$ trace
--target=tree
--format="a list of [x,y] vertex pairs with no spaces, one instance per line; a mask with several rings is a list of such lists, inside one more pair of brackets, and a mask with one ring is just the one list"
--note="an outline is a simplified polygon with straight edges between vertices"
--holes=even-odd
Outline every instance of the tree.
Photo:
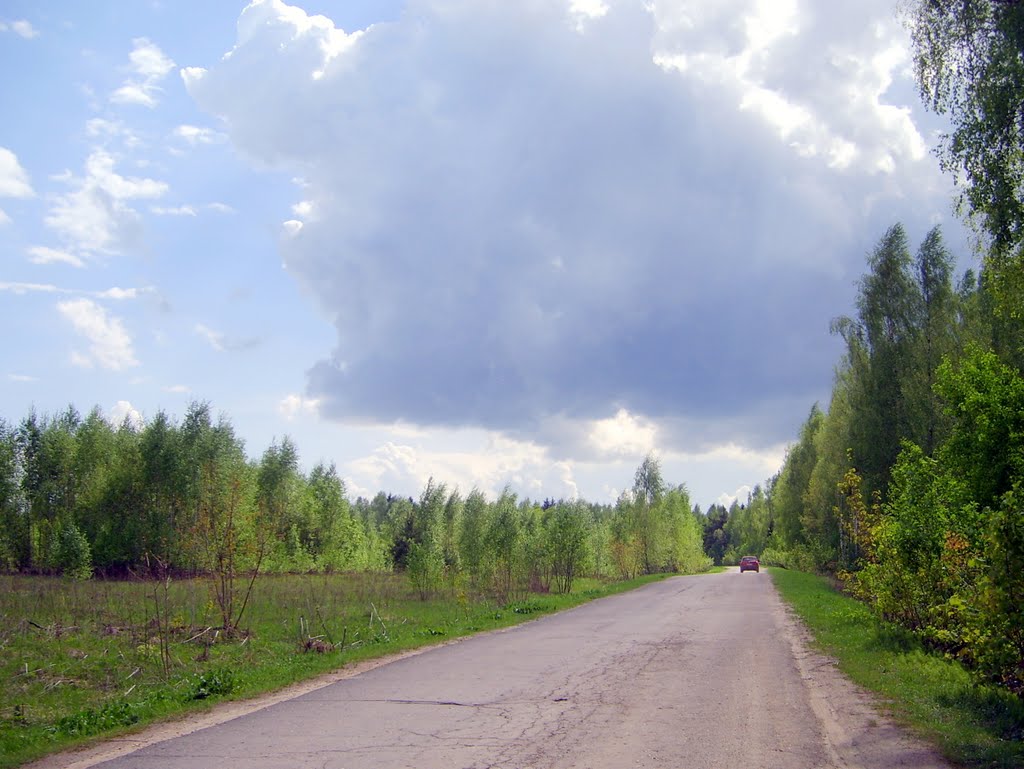
[[307,547],[320,567],[335,570],[356,570],[368,568],[365,555],[366,537],[365,530],[354,518],[346,496],[344,482],[338,477],[335,464],[325,465],[319,462],[311,472],[306,482],[304,491],[308,532]]
[[915,338],[919,294],[911,272],[911,258],[904,229],[896,223],[885,234],[868,258],[869,273],[862,278],[857,303],[858,319],[838,318],[832,325],[846,340],[853,378],[852,401],[854,416],[850,426],[850,439],[854,461],[863,476],[868,492],[878,491],[884,495],[889,479],[889,473],[900,451],[900,441],[909,434],[909,414],[902,388],[910,369]]
[[493,564],[489,561],[487,551],[487,533],[490,527],[489,516],[490,511],[485,497],[479,489],[474,488],[466,498],[457,537],[460,564],[469,578],[470,587],[478,591],[483,590],[489,580]]
[[703,530],[703,549],[716,565],[722,565],[729,543],[728,534],[725,527],[729,517],[729,512],[723,505],[713,504],[707,509]]
[[0,569],[12,571],[29,564],[30,551],[29,510],[23,487],[24,471],[23,448],[16,430],[0,418]]
[[87,535],[92,542],[93,562],[97,571],[104,574],[124,574],[144,563],[148,554],[166,562],[166,551],[153,531],[152,511],[147,510],[148,501],[140,434],[133,424],[127,420],[110,436],[109,451],[101,478],[94,473],[84,495],[93,509],[84,511],[88,527]]
[[181,566],[185,563],[184,544],[182,535],[189,505],[191,472],[183,434],[164,411],[160,411],[143,428],[140,438],[142,505],[136,513],[144,518],[142,552],[156,557],[159,562]]
[[657,511],[663,522],[663,528],[666,538],[663,568],[669,571],[676,571],[686,573],[696,573],[711,564],[703,549],[702,530],[690,507],[690,497],[685,485],[681,484],[667,490],[660,499]]
[[[215,425],[211,422],[208,404],[193,403],[189,410],[183,429],[186,452],[191,464],[188,524],[184,537],[186,554],[192,567],[208,575],[215,602],[220,611],[222,628],[227,635],[237,631],[266,552],[265,537],[271,529],[254,522],[255,486],[252,470],[245,457],[243,448],[227,418],[222,416]],[[249,577],[244,596],[238,583],[239,576],[248,569]]]
[[633,491],[633,531],[644,573],[653,573],[658,570],[660,558],[659,547],[664,541],[667,533],[660,524],[661,522],[655,512],[655,508],[665,491],[665,483],[663,479],[659,460],[652,454],[648,454],[635,472]]
[[585,503],[577,501],[571,502],[561,501],[544,511],[546,518],[545,526],[547,537],[547,545],[556,592],[571,593],[573,582],[585,563],[587,556],[589,528],[594,524],[590,512]]
[[406,563],[408,575],[422,600],[426,600],[436,592],[441,583],[444,567],[444,514],[448,497],[446,485],[437,483],[431,478],[423,492],[412,516],[413,526],[408,539],[408,552]]
[[982,507],[997,509],[1004,495],[1013,490],[1017,483],[1024,481],[1024,379],[1011,368],[1000,361],[995,354],[971,345],[960,362],[946,361],[939,369],[937,387],[954,422],[949,438],[941,449],[940,456],[945,466],[966,486],[970,499]]
[[954,351],[956,343],[956,296],[952,285],[953,258],[943,243],[940,227],[934,227],[919,246],[914,265],[914,275],[919,297],[915,309],[914,327],[915,331],[911,350],[910,367],[903,380],[902,393],[906,405],[908,420],[908,438],[930,455],[943,440],[948,429],[948,421],[944,416],[941,402],[935,390],[936,372],[942,360]]
[[1024,235],[1024,160],[1021,107],[1024,102],[1024,4],[1016,0],[913,0],[910,17],[917,78],[923,99],[937,113],[950,116],[954,129],[945,137],[940,154],[945,169],[952,172],[964,184],[964,201],[990,234],[997,255],[1017,254]]
[[495,588],[498,595],[504,600],[509,600],[517,592],[518,580],[522,565],[520,557],[521,524],[516,496],[507,486],[493,506],[485,537],[488,552],[494,565]]
[[286,436],[278,444],[275,440],[265,451],[261,459],[257,475],[257,502],[260,508],[261,522],[270,527],[278,539],[284,540],[288,535],[292,527],[297,524],[293,506],[296,480],[299,473],[298,464],[299,460],[297,450],[293,442]]
[[[774,519],[774,534],[783,549],[789,549],[807,543],[807,519],[806,496],[812,473],[817,465],[817,450],[815,439],[826,419],[817,404],[813,405],[801,429],[798,442],[788,449],[782,469],[772,485],[771,494]],[[705,534],[705,550],[712,556],[711,543]],[[715,563],[722,562],[720,555]]]

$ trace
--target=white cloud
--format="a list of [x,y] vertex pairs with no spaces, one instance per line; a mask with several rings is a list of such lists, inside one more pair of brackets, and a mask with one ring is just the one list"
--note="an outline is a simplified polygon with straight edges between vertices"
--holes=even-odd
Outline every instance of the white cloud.
[[136,104],[151,108],[155,107],[158,101],[157,96],[161,90],[159,83],[175,66],[173,61],[165,55],[157,45],[145,38],[135,38],[133,42],[133,49],[129,55],[130,67],[135,76],[127,80],[111,94],[110,100],[115,103]]
[[740,108],[760,116],[799,157],[822,158],[839,171],[858,163],[861,172],[893,174],[898,160],[919,162],[926,153],[925,143],[906,107],[886,102],[891,84],[906,71],[910,59],[906,35],[889,4],[878,0],[833,14],[821,3],[798,5],[795,1],[737,0],[716,4],[713,11],[697,0],[653,0],[651,7],[658,29],[655,39],[655,59],[666,68],[730,94]]
[[202,324],[196,324],[194,328],[195,333],[204,338],[215,351],[222,352],[225,350],[224,339],[224,335]]
[[144,420],[141,413],[128,401],[119,400],[110,411],[109,418],[109,423],[116,428],[121,426],[126,420],[137,430],[141,429],[144,425]]
[[117,371],[138,365],[132,346],[132,341],[119,318],[109,315],[103,307],[88,299],[77,299],[58,303],[57,308],[64,317],[71,322],[77,333],[85,338],[89,345],[87,354],[76,350],[73,354],[73,360],[78,366],[89,367],[95,364],[108,369]]
[[5,226],[9,224],[11,220],[8,214],[2,209],[0,209],[0,226]]
[[657,426],[648,420],[636,417],[624,409],[619,409],[615,416],[611,418],[593,421],[589,434],[589,443],[600,453],[606,455],[644,456],[655,449],[657,437]]
[[601,0],[570,0],[569,7],[569,13],[574,21],[575,29],[579,32],[585,31],[587,22],[593,19],[598,19],[606,15],[609,10],[609,6]]
[[139,297],[143,293],[150,293],[154,291],[153,287],[135,288],[130,288],[126,289],[118,287],[113,287],[96,294],[98,297],[107,299],[120,300],[134,299]]
[[459,436],[460,442],[468,448],[457,449],[430,447],[388,441],[369,454],[346,464],[346,479],[353,494],[371,495],[381,490],[404,494],[414,494],[425,486],[431,478],[467,493],[476,487],[492,498],[498,496],[507,484],[522,495],[537,499],[547,496],[558,498],[575,498],[580,494],[572,466],[569,462],[553,461],[543,448],[531,443],[512,440],[497,433],[469,431]]
[[229,205],[218,202],[214,202],[207,205],[206,207],[211,210],[221,214],[228,214],[235,213],[235,209]]
[[21,383],[30,383],[38,381],[38,378],[33,376],[18,374],[8,374],[7,377],[9,381]]
[[0,33],[9,29],[21,37],[27,39],[31,39],[36,37],[40,34],[29,21],[23,19],[10,22],[0,22]]
[[0,282],[0,291],[8,291],[17,295],[23,295],[31,293],[51,293],[73,295],[85,295],[103,299],[123,300],[128,299],[134,299],[144,293],[150,293],[154,291],[153,287],[133,288],[127,289],[116,287],[100,291],[89,291],[72,289],[60,287],[50,284],[46,284],[15,282]]
[[174,131],[174,135],[184,140],[191,145],[220,143],[226,140],[226,136],[222,133],[209,128],[184,124],[178,126]]
[[158,90],[155,86],[151,86],[143,83],[127,82],[112,92],[110,99],[113,103],[128,104],[135,104],[153,109],[157,103],[154,93]]
[[160,79],[167,75],[174,67],[174,62],[165,55],[158,46],[152,43],[145,37],[133,39],[134,48],[129,56],[132,70],[141,77]]
[[34,192],[30,183],[27,172],[22,168],[15,153],[4,147],[0,147],[0,197],[27,198],[34,196]]
[[165,392],[177,394],[187,394],[191,391],[189,387],[185,385],[179,384],[174,385],[166,386],[162,388]]
[[120,139],[124,146],[128,148],[136,148],[142,146],[143,142],[132,130],[121,121],[98,118],[91,118],[86,123],[86,135],[91,138],[108,140],[115,139]]
[[730,493],[724,492],[714,501],[719,505],[729,508],[734,502],[738,502],[744,504],[752,489],[749,485],[743,485]]
[[28,249],[31,263],[40,265],[58,263],[64,263],[78,268],[82,268],[86,265],[79,257],[66,251],[43,246],[33,246]]
[[58,177],[72,187],[71,191],[55,198],[45,221],[73,251],[86,254],[97,252],[118,253],[137,244],[140,237],[139,214],[128,203],[133,200],[159,198],[169,189],[166,183],[154,179],[122,176],[115,169],[116,162],[114,156],[102,149],[94,149],[86,160],[84,177],[78,178],[67,172]]
[[4,291],[8,291],[17,295],[24,295],[30,293],[66,293],[66,291],[50,284],[25,283],[21,282],[6,282],[0,281],[0,290]]
[[[351,36],[303,10],[267,0],[244,9],[234,49],[207,70],[182,70],[188,93],[225,128],[243,158],[302,180],[301,201],[283,215],[281,247],[288,270],[336,323],[336,348],[310,369],[307,393],[324,419],[505,431],[516,446],[536,446],[546,461],[642,454],[654,445],[666,459],[731,443],[765,450],[792,435],[808,404],[827,394],[839,343],[827,331],[837,307],[847,307],[869,243],[898,218],[912,231],[948,209],[949,186],[923,148],[915,89],[906,72],[906,39],[886,0],[835,7],[834,3],[756,0],[501,4],[462,0],[420,0],[415,13]],[[382,472],[420,476],[424,453],[398,438],[364,461]],[[582,35],[570,22],[583,13]]]
[[292,212],[298,217],[304,220],[309,218],[312,214],[314,209],[314,205],[313,201],[304,200],[292,206]]
[[197,216],[197,211],[192,205],[183,205],[175,207],[168,207],[154,206],[150,208],[151,212],[157,215],[178,216],[189,216],[193,217]]
[[311,415],[317,415],[319,403],[316,399],[308,399],[296,394],[290,394],[282,399],[278,405],[278,411],[285,419],[290,421],[300,414]]

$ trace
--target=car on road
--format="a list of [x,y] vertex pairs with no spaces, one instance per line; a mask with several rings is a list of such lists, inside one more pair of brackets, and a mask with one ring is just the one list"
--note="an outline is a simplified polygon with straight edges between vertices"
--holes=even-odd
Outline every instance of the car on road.
[[741,558],[739,569],[740,569],[740,573],[750,570],[757,572],[759,572],[759,561],[757,557],[753,556],[745,556]]

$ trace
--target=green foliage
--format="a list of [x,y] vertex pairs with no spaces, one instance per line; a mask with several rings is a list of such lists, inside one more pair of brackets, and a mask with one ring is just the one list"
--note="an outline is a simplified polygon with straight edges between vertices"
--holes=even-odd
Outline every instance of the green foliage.
[[997,254],[1009,254],[1016,250],[1024,237],[1024,160],[1019,107],[1024,100],[1024,9],[1021,3],[992,0],[914,0],[910,17],[917,77],[923,99],[931,109],[952,119],[953,131],[945,137],[941,154],[944,167],[963,183],[964,201],[991,237]]
[[89,544],[85,536],[74,523],[61,522],[58,526],[56,535],[53,542],[54,552],[52,558],[53,566],[65,576],[73,580],[86,580],[92,576],[92,560]]
[[1003,497],[999,508],[992,514],[984,541],[988,558],[981,588],[977,649],[975,655],[982,670],[1018,693],[1024,695],[1024,570],[1021,566],[1024,562],[1024,493],[1018,481]]
[[[546,501],[542,506],[519,498],[507,488],[494,502],[475,489],[466,498],[431,479],[418,499],[381,494],[350,503],[335,467],[318,464],[308,475],[301,472],[297,447],[286,437],[273,442],[256,461],[249,459],[227,416],[214,417],[208,403],[193,402],[179,424],[161,411],[144,426],[127,421],[114,429],[96,408],[83,420],[72,407],[55,418],[30,414],[16,430],[0,422],[0,535],[0,564],[8,569],[65,574],[70,577],[148,575],[165,584],[167,576],[201,575],[218,616],[206,620],[226,637],[240,636],[256,580],[261,574],[400,570],[424,602],[444,593],[486,595],[508,603],[532,591],[568,594],[582,578],[676,571],[694,572],[707,568],[700,525],[691,513],[686,487],[666,484],[657,458],[648,455],[636,470],[634,488],[614,507],[581,501]],[[171,616],[156,599],[160,654],[169,675]],[[765,503],[759,497],[757,521],[746,528],[765,537]]]
[[129,702],[113,702],[104,704],[101,708],[89,708],[75,713],[60,717],[52,727],[52,732],[56,735],[71,737],[84,737],[98,734],[116,729],[120,727],[133,725],[139,721],[139,715]]
[[1002,495],[1013,488],[1015,480],[1024,476],[1024,380],[1019,373],[999,360],[995,354],[970,344],[959,362],[947,361],[939,368],[937,390],[945,401],[954,425],[947,443],[940,449],[944,464],[966,483],[969,496],[982,507],[997,507]]
[[226,667],[219,667],[200,673],[192,678],[189,683],[189,688],[185,695],[185,701],[197,701],[215,697],[227,696],[236,689],[236,680],[233,671]]
[[546,511],[545,533],[549,548],[550,568],[554,578],[557,593],[571,593],[573,582],[586,565],[589,555],[589,531],[593,524],[591,513],[583,502],[559,502]]
[[944,396],[953,425],[948,439],[931,458],[917,445],[906,443],[894,470],[890,499],[864,534],[864,569],[850,577],[851,584],[884,616],[918,632],[927,641],[966,662],[984,675],[1018,691],[1024,691],[1024,639],[1020,630],[1020,603],[1024,593],[1019,564],[1024,556],[1024,537],[1017,491],[1024,474],[1024,415],[1024,380],[992,354],[971,346],[957,365],[948,361],[939,368],[937,390]]
[[[210,699],[251,697],[346,665],[482,631],[508,626],[661,578],[651,577],[632,583],[610,583],[580,577],[572,593],[521,595],[511,604],[461,593],[422,601],[404,575],[385,573],[272,575],[256,584],[249,611],[250,634],[232,640],[208,627],[217,610],[210,607],[204,580],[175,580],[166,585],[173,653],[166,673],[153,639],[153,583],[127,580],[72,583],[53,577],[0,576],[0,682],[0,767],[7,769],[78,743],[86,736],[115,733],[125,727],[175,717],[204,707]],[[307,654],[294,635],[300,616],[306,618],[310,631],[334,648],[321,654]]]
[[486,534],[490,527],[490,508],[482,492],[475,488],[467,497],[464,507],[461,523],[457,536],[461,567],[467,574],[471,588],[479,592],[489,583],[493,564],[487,557]]
[[804,544],[809,529],[813,534],[814,528],[811,524],[813,516],[807,506],[806,493],[817,464],[817,452],[816,437],[825,422],[825,417],[815,403],[801,429],[798,442],[789,448],[781,471],[772,484],[771,493],[774,520],[773,535],[788,546]]
[[766,548],[772,528],[771,513],[766,494],[759,485],[754,488],[744,505],[736,505],[730,510],[729,517],[725,525],[725,530],[729,543],[729,547],[724,556],[723,561],[736,564],[745,555],[760,555]]
[[[952,285],[952,260],[937,229],[929,233],[911,261],[904,230],[897,225],[886,233],[868,259],[868,273],[860,283],[856,318],[838,318],[833,327],[846,340],[846,353],[837,371],[828,414],[814,408],[767,493],[769,532],[762,542],[751,511],[736,505],[726,516],[713,508],[705,521],[705,549],[716,558],[733,558],[760,544],[765,564],[836,573],[883,618],[913,632],[916,639],[964,663],[979,676],[1024,694],[1024,617],[1019,613],[1024,597],[1019,565],[1024,557],[1020,492],[1024,479],[1024,323],[1004,306],[1006,272],[993,281],[991,263],[980,277],[966,274],[954,292]],[[955,11],[947,3],[928,4],[938,14],[968,13],[984,4],[966,2]]]
[[896,224],[888,230],[868,258],[869,272],[862,279],[857,301],[858,315],[856,320],[841,317],[832,324],[847,342],[847,362],[852,372],[849,394],[855,417],[848,426],[849,446],[856,466],[863,477],[868,495],[876,491],[884,496],[889,480],[889,473],[900,451],[900,443],[912,431],[909,402],[903,388],[914,371],[914,350],[919,339],[921,292],[911,272],[912,261],[903,225]]
[[798,572],[772,569],[770,573],[782,596],[805,622],[827,654],[838,659],[841,670],[861,686],[875,692],[909,718],[915,728],[932,737],[950,758],[967,767],[1020,767],[1024,761],[1024,702],[1006,690],[979,683],[958,661],[928,653],[921,641],[908,631],[872,616],[871,608],[836,591],[829,579]]
[[727,525],[729,518],[729,511],[721,505],[711,505],[703,518],[702,537],[703,549],[711,559],[715,566],[722,565],[729,550],[729,535],[727,529]]

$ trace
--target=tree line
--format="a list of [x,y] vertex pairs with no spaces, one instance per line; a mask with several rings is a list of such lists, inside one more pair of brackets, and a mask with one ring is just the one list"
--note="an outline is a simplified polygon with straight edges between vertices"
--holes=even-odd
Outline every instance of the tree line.
[[892,225],[868,257],[867,272],[860,283],[855,315],[836,318],[832,329],[846,342],[827,410],[813,406],[778,475],[768,483],[768,538],[759,539],[764,527],[754,527],[741,546],[754,548],[762,543],[766,561],[834,573],[885,617],[911,629],[924,640],[1020,694],[1024,694],[1024,420],[1024,150],[1020,106],[1024,101],[1024,3],[997,0],[915,1],[906,6],[919,88],[927,107],[949,117],[952,128],[939,148],[939,160],[961,185],[960,209],[977,228],[982,267],[953,281],[953,260],[938,229],[929,232],[912,256],[903,226]]
[[839,318],[832,324],[847,346],[837,370],[828,411],[813,407],[770,490],[772,532],[764,551],[766,561],[839,574],[854,592],[870,602],[884,617],[902,623],[927,641],[1019,691],[1024,676],[1024,520],[1020,505],[1024,472],[1024,325],[1009,313],[997,312],[998,300],[989,275],[967,272],[954,289],[951,258],[937,229],[929,233],[912,258],[902,226],[894,225],[873,250],[859,291],[856,316]]
[[569,591],[578,575],[629,577],[661,571],[696,571],[705,565],[700,526],[692,512],[686,487],[668,485],[654,456],[642,460],[633,485],[613,506],[575,500],[532,502],[506,490],[494,501],[475,488],[463,497],[459,490],[431,480],[417,499],[383,493],[350,501],[334,465],[318,464],[307,473],[300,470],[298,450],[289,438],[273,443],[258,460],[250,460],[226,415],[214,420],[208,403],[192,402],[180,424],[162,411],[141,427],[127,419],[115,428],[96,407],[83,418],[73,406],[52,417],[31,412],[15,426],[0,420],[0,567],[9,571],[68,575],[76,578],[161,573],[240,575],[244,573],[283,572],[404,570],[425,598],[447,585],[508,596],[530,589]]

